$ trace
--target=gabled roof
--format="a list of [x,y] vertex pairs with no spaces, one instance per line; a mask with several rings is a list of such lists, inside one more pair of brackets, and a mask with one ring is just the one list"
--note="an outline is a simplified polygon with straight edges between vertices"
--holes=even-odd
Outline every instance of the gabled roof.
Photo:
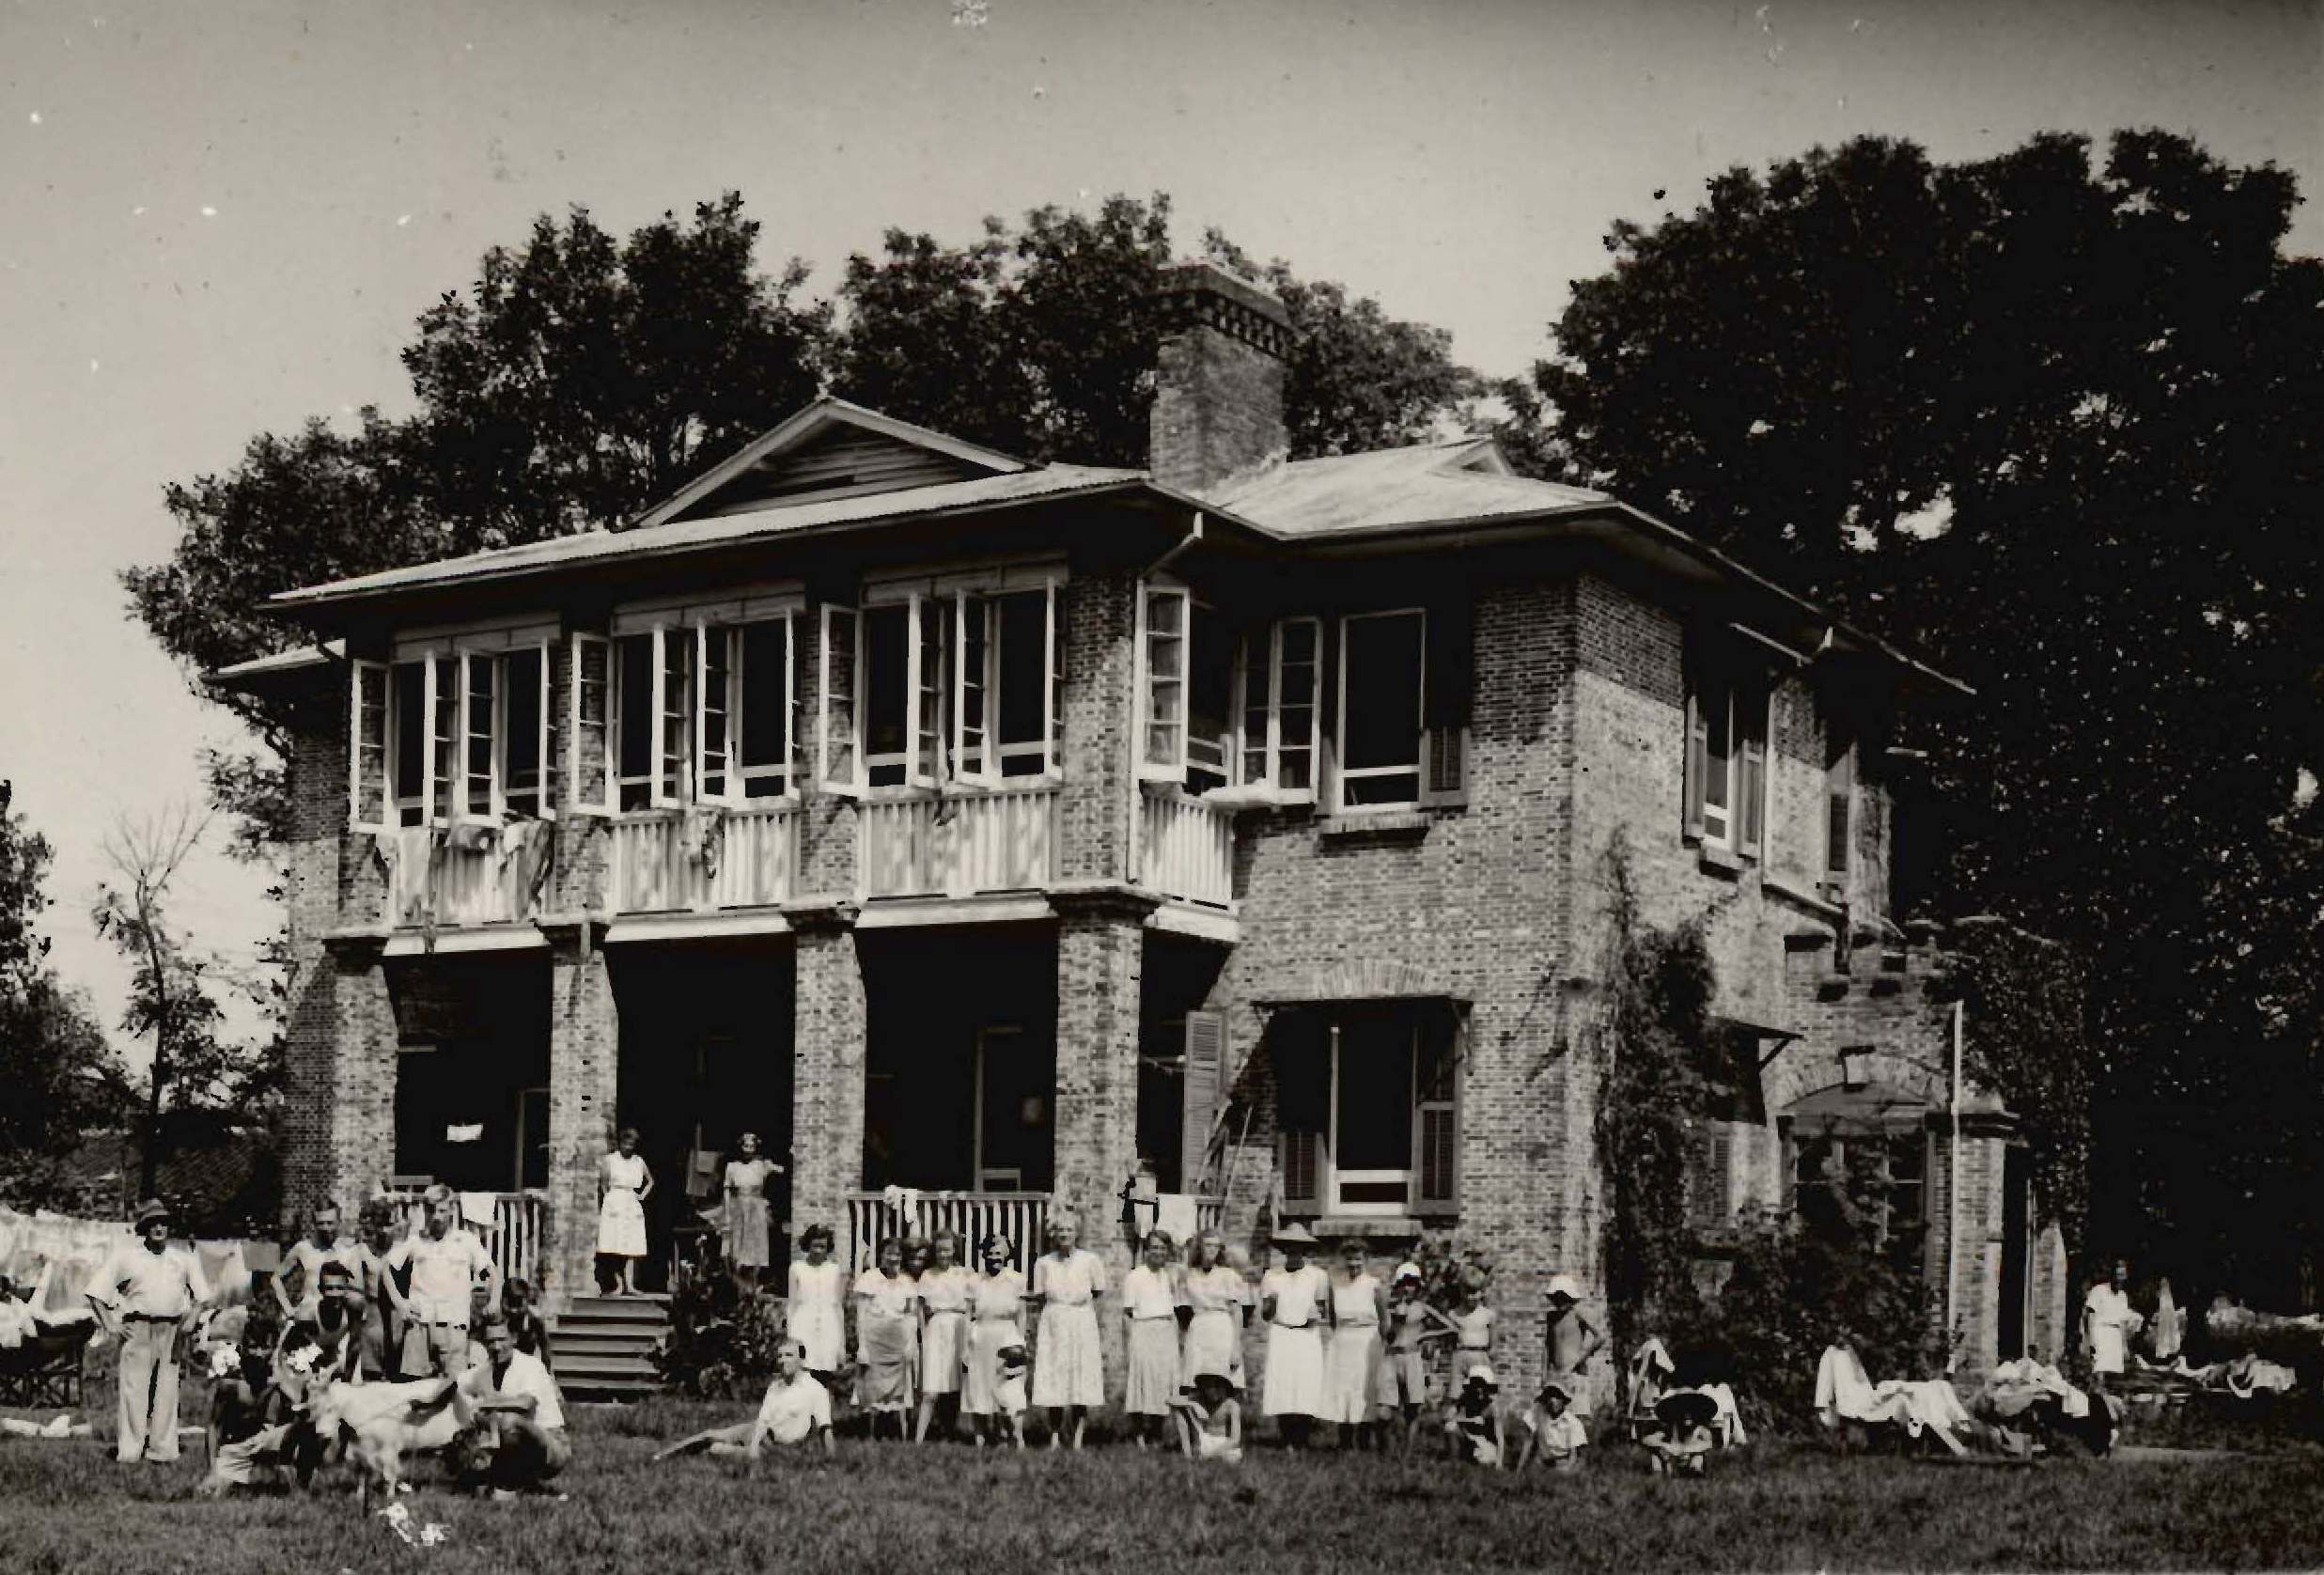
[[1614,501],[1604,493],[1514,476],[1491,438],[1465,437],[1448,441],[1291,461],[1252,477],[1222,494],[1218,501],[1246,519],[1289,537],[1324,536],[1408,525],[1539,516],[1569,508],[1601,508]]

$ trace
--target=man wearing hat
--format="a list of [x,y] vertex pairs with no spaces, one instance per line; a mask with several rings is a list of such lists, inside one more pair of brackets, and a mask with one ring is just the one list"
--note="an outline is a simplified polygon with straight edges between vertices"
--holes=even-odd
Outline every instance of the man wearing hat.
[[1560,1272],[1552,1275],[1545,1291],[1547,1302],[1545,1353],[1547,1374],[1565,1380],[1574,1416],[1586,1419],[1593,1411],[1586,1364],[1606,1344],[1605,1335],[1580,1310],[1581,1292],[1571,1275]]
[[139,1241],[116,1252],[91,1284],[88,1294],[101,1327],[119,1341],[117,1458],[126,1463],[146,1459],[165,1463],[179,1458],[178,1343],[207,1296],[195,1258],[169,1246],[170,1211],[158,1199],[148,1199],[133,1215]]

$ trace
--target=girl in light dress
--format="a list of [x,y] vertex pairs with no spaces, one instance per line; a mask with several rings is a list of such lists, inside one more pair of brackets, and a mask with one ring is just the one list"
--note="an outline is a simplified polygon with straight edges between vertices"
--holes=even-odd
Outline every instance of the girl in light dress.
[[1304,1449],[1314,1419],[1328,1413],[1321,1324],[1328,1318],[1333,1289],[1327,1273],[1305,1259],[1317,1239],[1302,1225],[1290,1224],[1278,1229],[1273,1243],[1283,1253],[1284,1266],[1271,1270],[1260,1279],[1260,1314],[1269,1326],[1262,1403],[1262,1413],[1276,1418],[1287,1447]]
[[739,1139],[739,1157],[727,1162],[724,1173],[725,1254],[739,1283],[754,1287],[770,1261],[769,1213],[766,1191],[769,1177],[781,1173],[782,1167],[759,1155],[759,1140],[755,1132],[743,1132]]
[[1243,1273],[1225,1260],[1224,1238],[1216,1229],[1205,1229],[1195,1236],[1182,1287],[1189,1312],[1183,1344],[1183,1378],[1193,1381],[1209,1372],[1227,1379],[1239,1391],[1244,1379],[1243,1328],[1250,1310],[1251,1287]]
[[1429,1342],[1458,1338],[1459,1327],[1426,1301],[1423,1276],[1416,1263],[1406,1262],[1396,1269],[1383,1325],[1384,1349],[1378,1402],[1385,1418],[1402,1421],[1402,1451],[1408,1458],[1413,1446],[1429,1393],[1427,1349]]
[[1343,1450],[1370,1440],[1384,1299],[1381,1284],[1365,1267],[1365,1248],[1360,1240],[1349,1238],[1340,1243],[1341,1268],[1330,1281],[1332,1330],[1326,1350],[1324,1396],[1326,1419],[1339,1423],[1339,1443]]
[[1237,1386],[1224,1375],[1210,1371],[1193,1380],[1191,1394],[1182,1394],[1177,1404],[1182,1429],[1182,1442],[1186,1454],[1192,1458],[1219,1459],[1238,1465],[1242,1460],[1240,1414]]
[[929,1241],[930,1261],[916,1279],[920,1315],[920,1396],[914,1442],[925,1442],[940,1400],[950,1400],[957,1411],[962,1388],[963,1364],[968,1353],[969,1311],[975,1277],[959,1260],[959,1235],[948,1228],[935,1231]]
[[906,1418],[912,1410],[917,1345],[918,1287],[904,1269],[905,1250],[901,1240],[888,1237],[878,1245],[875,1267],[863,1270],[852,1287],[855,1305],[858,1364],[856,1402],[872,1411],[871,1437],[878,1438],[881,1416],[893,1415],[899,1440],[905,1436]]
[[1122,1306],[1127,1321],[1127,1369],[1124,1406],[1139,1447],[1165,1441],[1165,1427],[1178,1396],[1181,1365],[1178,1314],[1185,1302],[1172,1256],[1176,1245],[1167,1232],[1151,1230],[1144,1241],[1143,1261],[1126,1274],[1122,1288]]
[[1035,1262],[1031,1297],[1039,1308],[1030,1403],[1049,1411],[1052,1449],[1058,1448],[1069,1429],[1072,1447],[1080,1449],[1088,1409],[1103,1404],[1102,1358],[1095,1302],[1106,1290],[1103,1264],[1095,1255],[1078,1249],[1078,1227],[1069,1219],[1053,1221],[1048,1233],[1052,1250]]
[[1013,1438],[1022,1449],[1022,1434],[1004,1402],[1002,1388],[1004,1353],[1015,1351],[1021,1359],[1024,1343],[1024,1303],[1027,1292],[1025,1276],[1011,1264],[1012,1245],[998,1234],[988,1236],[978,1248],[984,1268],[971,1278],[966,1357],[959,1396],[960,1412],[973,1420],[979,1447],[990,1438]]
[[800,1238],[804,1257],[790,1262],[787,1288],[788,1333],[803,1347],[805,1367],[829,1388],[835,1390],[845,1359],[845,1317],[841,1269],[832,1257],[835,1239],[829,1225],[811,1225]]
[[644,1159],[637,1152],[639,1134],[632,1126],[619,1131],[616,1151],[604,1155],[600,1164],[600,1209],[596,1249],[599,1255],[615,1260],[617,1266],[616,1295],[635,1296],[634,1272],[636,1264],[648,1254],[643,1201],[653,1193],[654,1180]]

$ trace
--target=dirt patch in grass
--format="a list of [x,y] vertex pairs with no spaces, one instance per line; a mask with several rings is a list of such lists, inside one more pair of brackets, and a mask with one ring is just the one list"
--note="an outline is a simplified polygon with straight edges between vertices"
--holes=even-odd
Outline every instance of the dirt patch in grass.
[[445,1547],[408,1549],[341,1493],[208,1502],[191,1497],[199,1466],[120,1468],[95,1444],[0,1441],[0,1513],[12,1575],[154,1569],[205,1575],[232,1571],[622,1571],[624,1575],[710,1575],[779,1567],[927,1575],[928,1570],[1332,1571],[1400,1564],[1420,1569],[1706,1570],[2313,1567],[2324,1565],[2324,1520],[2315,1459],[2296,1457],[2060,1462],[2016,1470],[1947,1471],[1895,1458],[1836,1458],[1778,1444],[1755,1446],[1699,1482],[1651,1478],[1634,1454],[1611,1449],[1576,1476],[1515,1478],[1429,1461],[1259,1452],[1240,1471],[1114,1447],[1079,1456],[981,1454],[966,1446],[843,1441],[836,1458],[774,1460],[754,1477],[721,1461],[647,1462],[657,1442],[733,1412],[660,1402],[629,1411],[576,1413],[578,1461],[564,1482],[569,1502],[484,1503],[426,1489],[409,1501],[417,1519],[448,1527]]

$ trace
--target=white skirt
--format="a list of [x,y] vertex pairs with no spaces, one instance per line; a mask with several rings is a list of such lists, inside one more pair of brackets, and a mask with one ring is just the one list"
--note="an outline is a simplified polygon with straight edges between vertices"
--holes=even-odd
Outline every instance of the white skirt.
[[1094,1408],[1104,1404],[1101,1349],[1096,1311],[1090,1304],[1068,1305],[1052,1302],[1043,1307],[1037,1328],[1030,1404],[1038,1407],[1078,1406]]
[[637,1193],[628,1189],[613,1189],[606,1193],[601,1202],[596,1251],[604,1255],[641,1258],[648,1255],[644,1211]]
[[1131,1415],[1166,1415],[1177,1396],[1180,1366],[1175,1319],[1160,1318],[1131,1320],[1128,1344],[1126,1390],[1123,1410]]
[[923,1397],[959,1393],[969,1321],[965,1312],[953,1310],[931,1313],[926,1324],[923,1342],[920,1389]]
[[1380,1346],[1377,1327],[1369,1325],[1350,1325],[1333,1330],[1327,1345],[1324,1404],[1326,1409],[1317,1413],[1323,1420],[1358,1425],[1370,1420],[1374,1401],[1375,1367]]
[[1224,1376],[1240,1388],[1242,1378],[1241,1344],[1236,1313],[1213,1309],[1194,1312],[1184,1336],[1184,1377],[1190,1380],[1206,1373]]
[[788,1309],[787,1333],[801,1343],[804,1352],[803,1363],[807,1370],[818,1373],[834,1373],[844,1365],[844,1321],[840,1308],[827,1299],[809,1299],[795,1302]]
[[1295,1329],[1278,1325],[1270,1327],[1265,1357],[1262,1415],[1323,1416],[1327,1403],[1321,1331],[1314,1324]]

